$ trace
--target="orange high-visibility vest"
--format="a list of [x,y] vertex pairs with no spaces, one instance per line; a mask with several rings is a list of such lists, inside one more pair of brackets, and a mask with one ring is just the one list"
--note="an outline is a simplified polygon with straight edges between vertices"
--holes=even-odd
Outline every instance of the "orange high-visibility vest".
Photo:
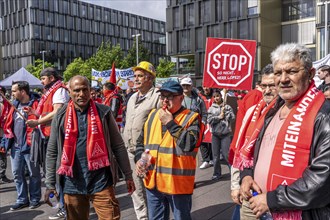
[[[162,125],[159,119],[159,110],[153,110],[149,115],[144,127],[144,141],[145,149],[150,149],[150,153],[152,157],[151,164],[149,167],[147,175],[144,179],[145,188],[152,189],[157,188],[158,191],[169,194],[192,194],[194,186],[196,163],[196,157],[198,150],[199,143],[201,142],[202,135],[199,135],[195,149],[191,152],[183,152],[181,148],[176,147],[176,140],[167,130],[162,138]],[[194,120],[198,120],[200,129],[201,121],[198,114],[187,109],[185,109],[175,117],[175,121],[185,129],[186,129],[192,124]]]

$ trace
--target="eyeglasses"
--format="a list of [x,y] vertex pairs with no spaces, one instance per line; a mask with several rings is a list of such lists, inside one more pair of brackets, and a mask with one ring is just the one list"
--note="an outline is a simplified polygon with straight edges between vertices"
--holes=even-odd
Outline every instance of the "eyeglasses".
[[275,84],[260,84],[260,86],[262,89],[266,89],[268,87],[271,89],[275,89]]
[[173,100],[175,98],[173,97],[180,96],[180,94],[170,94],[172,95],[164,96],[166,95],[161,95],[159,96],[161,100],[165,100],[165,99],[169,100]]
[[293,68],[289,69],[283,69],[275,71],[274,74],[276,76],[281,76],[284,71],[287,75],[294,75],[301,71],[301,70],[305,70],[305,68],[300,68],[298,69]]

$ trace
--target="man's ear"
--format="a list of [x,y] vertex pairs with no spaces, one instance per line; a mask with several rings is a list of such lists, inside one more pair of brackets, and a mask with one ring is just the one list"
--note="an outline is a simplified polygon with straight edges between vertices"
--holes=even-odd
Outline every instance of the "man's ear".
[[309,73],[309,80],[312,80],[314,78],[316,71],[316,69],[312,67],[309,72],[308,75]]

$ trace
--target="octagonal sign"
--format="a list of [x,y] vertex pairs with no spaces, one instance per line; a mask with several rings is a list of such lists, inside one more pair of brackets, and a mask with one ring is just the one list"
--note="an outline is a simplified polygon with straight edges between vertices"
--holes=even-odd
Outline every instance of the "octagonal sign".
[[256,48],[256,41],[246,40],[220,39],[221,38],[207,38],[205,58],[203,82],[204,87],[220,88],[224,88],[238,90],[250,90],[252,86],[253,75],[254,69],[254,60]]

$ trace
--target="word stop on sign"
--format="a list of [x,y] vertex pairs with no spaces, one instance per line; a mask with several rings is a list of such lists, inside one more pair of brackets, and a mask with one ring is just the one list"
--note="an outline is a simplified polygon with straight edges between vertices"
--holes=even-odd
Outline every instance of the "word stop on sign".
[[243,66],[246,64],[247,64],[248,59],[245,55],[241,55],[237,56],[236,54],[224,54],[216,53],[213,55],[213,59],[214,63],[212,65],[213,68],[216,69],[228,70],[227,68],[227,64],[229,69],[230,70],[236,70],[241,71]]

